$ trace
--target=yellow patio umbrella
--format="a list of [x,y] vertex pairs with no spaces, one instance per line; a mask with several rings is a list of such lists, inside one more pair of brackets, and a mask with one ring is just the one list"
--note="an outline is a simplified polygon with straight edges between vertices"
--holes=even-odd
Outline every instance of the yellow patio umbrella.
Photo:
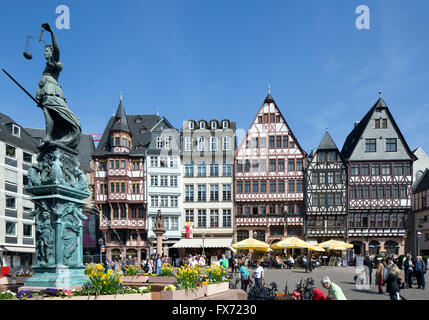
[[266,243],[252,238],[248,238],[248,239],[243,240],[232,245],[232,248],[240,250],[251,250],[249,249],[257,250],[266,251],[270,248],[269,244]]
[[328,240],[330,241],[326,241],[319,244],[319,246],[325,249],[336,250],[344,250],[348,249],[353,248],[353,244],[350,244],[342,241],[334,240]]
[[310,247],[309,246],[308,250],[313,251],[321,252],[325,252],[325,249],[324,249],[318,245],[314,245]]
[[294,237],[289,237],[271,245],[270,247],[273,249],[290,249],[288,248],[295,249],[308,248],[312,246],[308,243],[298,238]]

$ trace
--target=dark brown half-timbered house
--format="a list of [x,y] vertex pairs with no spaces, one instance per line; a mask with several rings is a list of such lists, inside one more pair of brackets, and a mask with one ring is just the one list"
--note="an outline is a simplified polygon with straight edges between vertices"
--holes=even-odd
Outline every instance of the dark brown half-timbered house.
[[380,97],[374,105],[360,121],[355,123],[355,127],[347,137],[341,152],[342,157],[347,161],[349,173],[349,204],[348,227],[348,240],[355,245],[355,252],[377,254],[383,249],[392,254],[403,254],[404,250],[406,231],[406,220],[412,208],[411,190],[413,173],[412,165],[416,157],[411,151],[384,100]]
[[304,209],[303,194],[303,170],[306,154],[301,147],[271,95],[269,93],[264,100],[245,137],[235,152],[235,241],[251,237],[271,243],[275,242],[287,236],[303,236],[303,213]]
[[314,241],[319,243],[331,239],[346,240],[346,222],[348,211],[347,186],[348,179],[346,162],[342,158],[338,149],[330,134],[326,131],[317,149],[312,151],[307,158],[307,164],[304,171],[305,181],[305,228],[306,240],[310,241]]
[[121,98],[116,115],[111,117],[96,149],[92,154],[94,175],[94,202],[99,211],[100,219],[100,229],[105,237],[106,257],[113,259],[122,259],[129,256],[136,257],[140,260],[148,255],[150,245],[147,240],[147,200],[146,193],[145,152],[151,141],[150,129],[159,121],[158,115],[131,115],[127,116]]

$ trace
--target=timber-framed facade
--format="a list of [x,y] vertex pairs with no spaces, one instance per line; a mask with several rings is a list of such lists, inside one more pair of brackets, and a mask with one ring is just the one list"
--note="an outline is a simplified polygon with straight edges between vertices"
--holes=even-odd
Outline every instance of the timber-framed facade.
[[303,170],[305,163],[306,153],[301,147],[271,95],[268,94],[262,104],[242,142],[235,152],[235,228],[234,241],[239,241],[251,237],[270,243],[278,241],[287,236],[303,236],[304,206],[303,198],[304,190]]

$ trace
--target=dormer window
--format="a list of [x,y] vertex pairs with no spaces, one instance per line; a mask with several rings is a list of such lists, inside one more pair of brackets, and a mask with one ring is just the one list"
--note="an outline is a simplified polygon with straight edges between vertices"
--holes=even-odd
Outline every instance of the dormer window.
[[193,130],[194,128],[194,122],[190,121],[188,124],[188,128],[189,130]]
[[[227,129],[228,127],[228,121],[223,121],[223,129]],[[262,123],[262,118],[261,121]]]
[[12,124],[12,133],[14,136],[21,137],[21,128],[18,126],[14,124]]
[[200,124],[200,129],[205,129],[205,122],[201,121]]
[[212,130],[217,129],[217,124],[214,120],[211,124],[211,128]]
[[161,137],[157,137],[156,144],[157,149],[159,149],[163,148],[164,144],[164,139]]

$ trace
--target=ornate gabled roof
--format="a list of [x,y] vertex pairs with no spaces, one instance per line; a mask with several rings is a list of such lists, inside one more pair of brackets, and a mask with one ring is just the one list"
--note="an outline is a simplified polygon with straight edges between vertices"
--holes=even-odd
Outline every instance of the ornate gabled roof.
[[317,149],[318,150],[338,150],[337,146],[336,145],[328,131],[326,131]]
[[126,132],[131,133],[127,122],[127,119],[122,101],[122,98],[119,103],[117,111],[115,116],[115,120],[113,125],[111,129],[114,130],[122,131]]
[[417,182],[414,188],[413,192],[416,193],[429,189],[429,169],[427,168],[424,172],[423,174]]
[[[150,144],[152,137],[150,130],[160,121],[159,116],[155,115],[130,115],[126,116],[127,123],[129,127],[130,133],[132,137],[132,148],[129,153],[132,157],[132,155],[143,155],[145,151]],[[108,154],[117,154],[110,151],[110,131],[112,130],[116,117],[111,117],[108,122],[101,138],[94,153],[91,155],[96,156],[102,156]]]
[[348,160],[351,156],[354,150],[366,128],[371,119],[372,115],[376,110],[381,109],[385,109],[386,113],[395,129],[405,148],[408,154],[413,161],[417,159],[415,155],[411,151],[408,145],[395,121],[391,113],[384,100],[380,97],[377,101],[373,106],[362,119],[360,122],[357,122],[354,128],[347,137],[341,151],[341,155],[344,160]]

